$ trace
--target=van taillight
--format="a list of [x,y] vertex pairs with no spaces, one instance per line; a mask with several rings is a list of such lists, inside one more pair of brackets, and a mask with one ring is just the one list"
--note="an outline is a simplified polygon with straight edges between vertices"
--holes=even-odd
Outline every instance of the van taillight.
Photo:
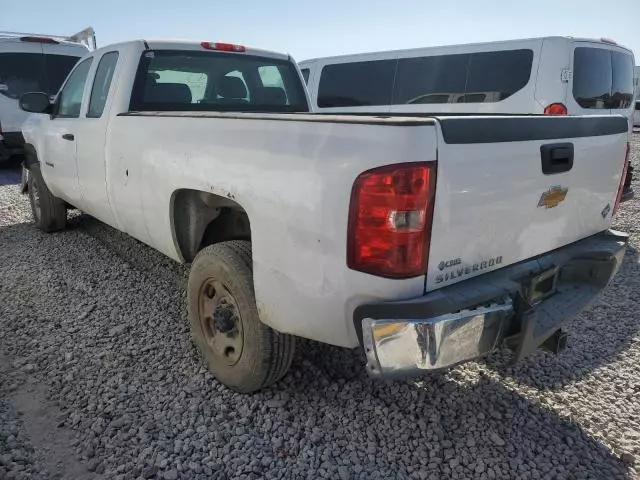
[[410,163],[390,165],[367,171],[358,176],[353,185],[349,215],[347,251],[347,263],[349,268],[378,276],[401,278],[423,275],[427,272],[428,255],[435,197],[437,162]]
[[621,177],[617,193],[617,195],[612,215],[615,215],[621,202],[621,199],[623,194],[626,177],[629,165],[630,153],[630,144],[631,143],[627,142],[625,158]]
[[547,106],[544,110],[544,114],[547,115],[567,115],[568,113],[567,107],[564,104],[560,103],[554,103]]

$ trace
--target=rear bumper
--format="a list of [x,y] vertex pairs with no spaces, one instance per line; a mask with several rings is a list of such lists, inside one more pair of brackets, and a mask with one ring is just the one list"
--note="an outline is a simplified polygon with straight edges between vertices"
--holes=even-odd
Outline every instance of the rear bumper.
[[354,320],[367,356],[369,371],[372,375],[390,377],[409,376],[428,370],[437,370],[487,355],[507,339],[515,351],[514,362],[535,350],[561,328],[563,324],[590,304],[606,286],[619,269],[625,254],[627,235],[609,230],[537,258],[504,268],[427,294],[420,298],[396,302],[385,302],[362,305],[354,311]]

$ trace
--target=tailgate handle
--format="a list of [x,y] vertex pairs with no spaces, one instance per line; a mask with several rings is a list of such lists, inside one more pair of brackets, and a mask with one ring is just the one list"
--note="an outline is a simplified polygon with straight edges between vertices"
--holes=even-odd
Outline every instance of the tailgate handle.
[[541,154],[542,173],[548,175],[566,172],[572,169],[574,156],[574,145],[571,143],[560,143],[556,144],[549,144],[540,146]]

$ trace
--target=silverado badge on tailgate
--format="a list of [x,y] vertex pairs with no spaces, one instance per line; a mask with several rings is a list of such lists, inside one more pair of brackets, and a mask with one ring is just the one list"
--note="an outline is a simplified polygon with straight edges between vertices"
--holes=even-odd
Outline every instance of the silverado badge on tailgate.
[[560,204],[563,200],[564,201],[568,192],[568,189],[558,185],[559,186],[553,186],[542,194],[538,203],[538,207],[543,207],[546,209],[553,208]]

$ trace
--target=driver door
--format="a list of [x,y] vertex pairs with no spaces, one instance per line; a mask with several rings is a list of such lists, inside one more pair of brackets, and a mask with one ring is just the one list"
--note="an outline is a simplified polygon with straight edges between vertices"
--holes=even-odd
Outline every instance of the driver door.
[[80,117],[87,80],[92,60],[92,56],[81,62],[73,69],[59,93],[54,104],[54,112],[47,126],[44,141],[44,151],[40,160],[41,170],[47,185],[54,195],[65,200],[76,207],[82,208],[82,199],[79,186],[75,137]]

